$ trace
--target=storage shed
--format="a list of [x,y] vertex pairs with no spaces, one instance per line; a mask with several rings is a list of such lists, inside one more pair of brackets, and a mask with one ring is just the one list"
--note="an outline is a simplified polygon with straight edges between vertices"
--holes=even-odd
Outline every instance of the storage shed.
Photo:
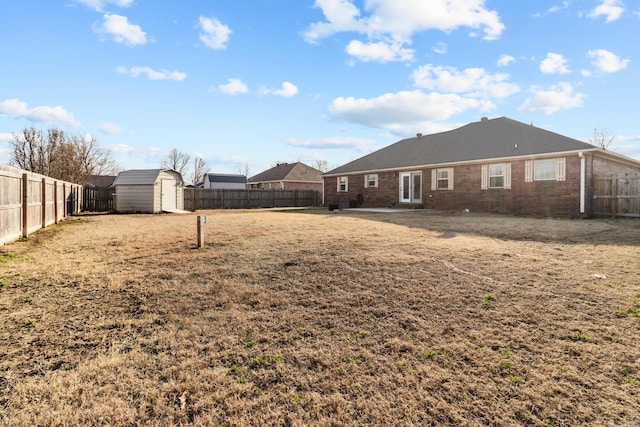
[[184,182],[181,174],[173,169],[146,169],[144,170],[128,170],[119,173],[113,184],[115,191],[115,211],[122,213],[155,213],[180,211],[184,209]]

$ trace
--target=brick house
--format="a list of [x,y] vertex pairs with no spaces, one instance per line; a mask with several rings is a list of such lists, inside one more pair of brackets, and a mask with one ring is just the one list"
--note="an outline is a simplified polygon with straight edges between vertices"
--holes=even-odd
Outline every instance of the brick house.
[[340,207],[402,207],[491,213],[574,218],[592,216],[594,177],[615,174],[640,174],[640,162],[577,140],[507,118],[483,119],[450,131],[405,139],[325,173],[324,178],[325,204]]
[[255,189],[307,190],[323,191],[323,184],[322,171],[298,162],[293,163],[281,163],[267,170],[248,179],[248,187]]

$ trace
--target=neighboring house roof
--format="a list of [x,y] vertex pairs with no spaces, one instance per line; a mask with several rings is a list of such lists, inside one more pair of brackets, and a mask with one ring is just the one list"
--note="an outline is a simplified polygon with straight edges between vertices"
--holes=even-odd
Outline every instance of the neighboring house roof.
[[180,173],[172,169],[145,169],[143,170],[129,170],[120,172],[113,183],[114,186],[119,185],[150,185],[155,183],[161,172],[168,172],[177,174],[182,181],[182,177]]
[[274,167],[254,176],[251,177],[247,180],[251,183],[265,182],[282,181],[314,182],[322,183],[322,171],[319,170],[300,162],[296,162],[294,163],[283,163],[279,164]]
[[208,173],[207,178],[209,182],[233,183],[239,183],[246,184],[246,175],[228,174],[218,174]]
[[116,175],[90,175],[85,178],[86,185],[90,186],[99,187],[108,187],[112,185],[116,178]]
[[451,163],[525,156],[532,156],[575,151],[598,150],[593,145],[504,117],[492,119],[483,118],[478,122],[474,122],[453,130],[424,136],[420,134],[413,138],[405,139],[325,173],[325,175],[332,175],[368,171],[401,169]]

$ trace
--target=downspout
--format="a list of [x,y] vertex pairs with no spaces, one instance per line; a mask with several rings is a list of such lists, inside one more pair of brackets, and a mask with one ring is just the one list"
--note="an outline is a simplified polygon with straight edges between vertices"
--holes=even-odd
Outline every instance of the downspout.
[[585,214],[585,197],[586,175],[585,177],[586,170],[585,163],[585,159],[584,155],[581,150],[578,154],[580,161],[580,214]]

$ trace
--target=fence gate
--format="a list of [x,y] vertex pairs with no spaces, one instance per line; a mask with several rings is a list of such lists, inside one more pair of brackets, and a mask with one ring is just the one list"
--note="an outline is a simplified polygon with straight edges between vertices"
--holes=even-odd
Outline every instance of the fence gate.
[[640,217],[640,176],[611,176],[609,177],[596,177],[594,181],[594,187],[593,214],[596,216],[609,216]]

